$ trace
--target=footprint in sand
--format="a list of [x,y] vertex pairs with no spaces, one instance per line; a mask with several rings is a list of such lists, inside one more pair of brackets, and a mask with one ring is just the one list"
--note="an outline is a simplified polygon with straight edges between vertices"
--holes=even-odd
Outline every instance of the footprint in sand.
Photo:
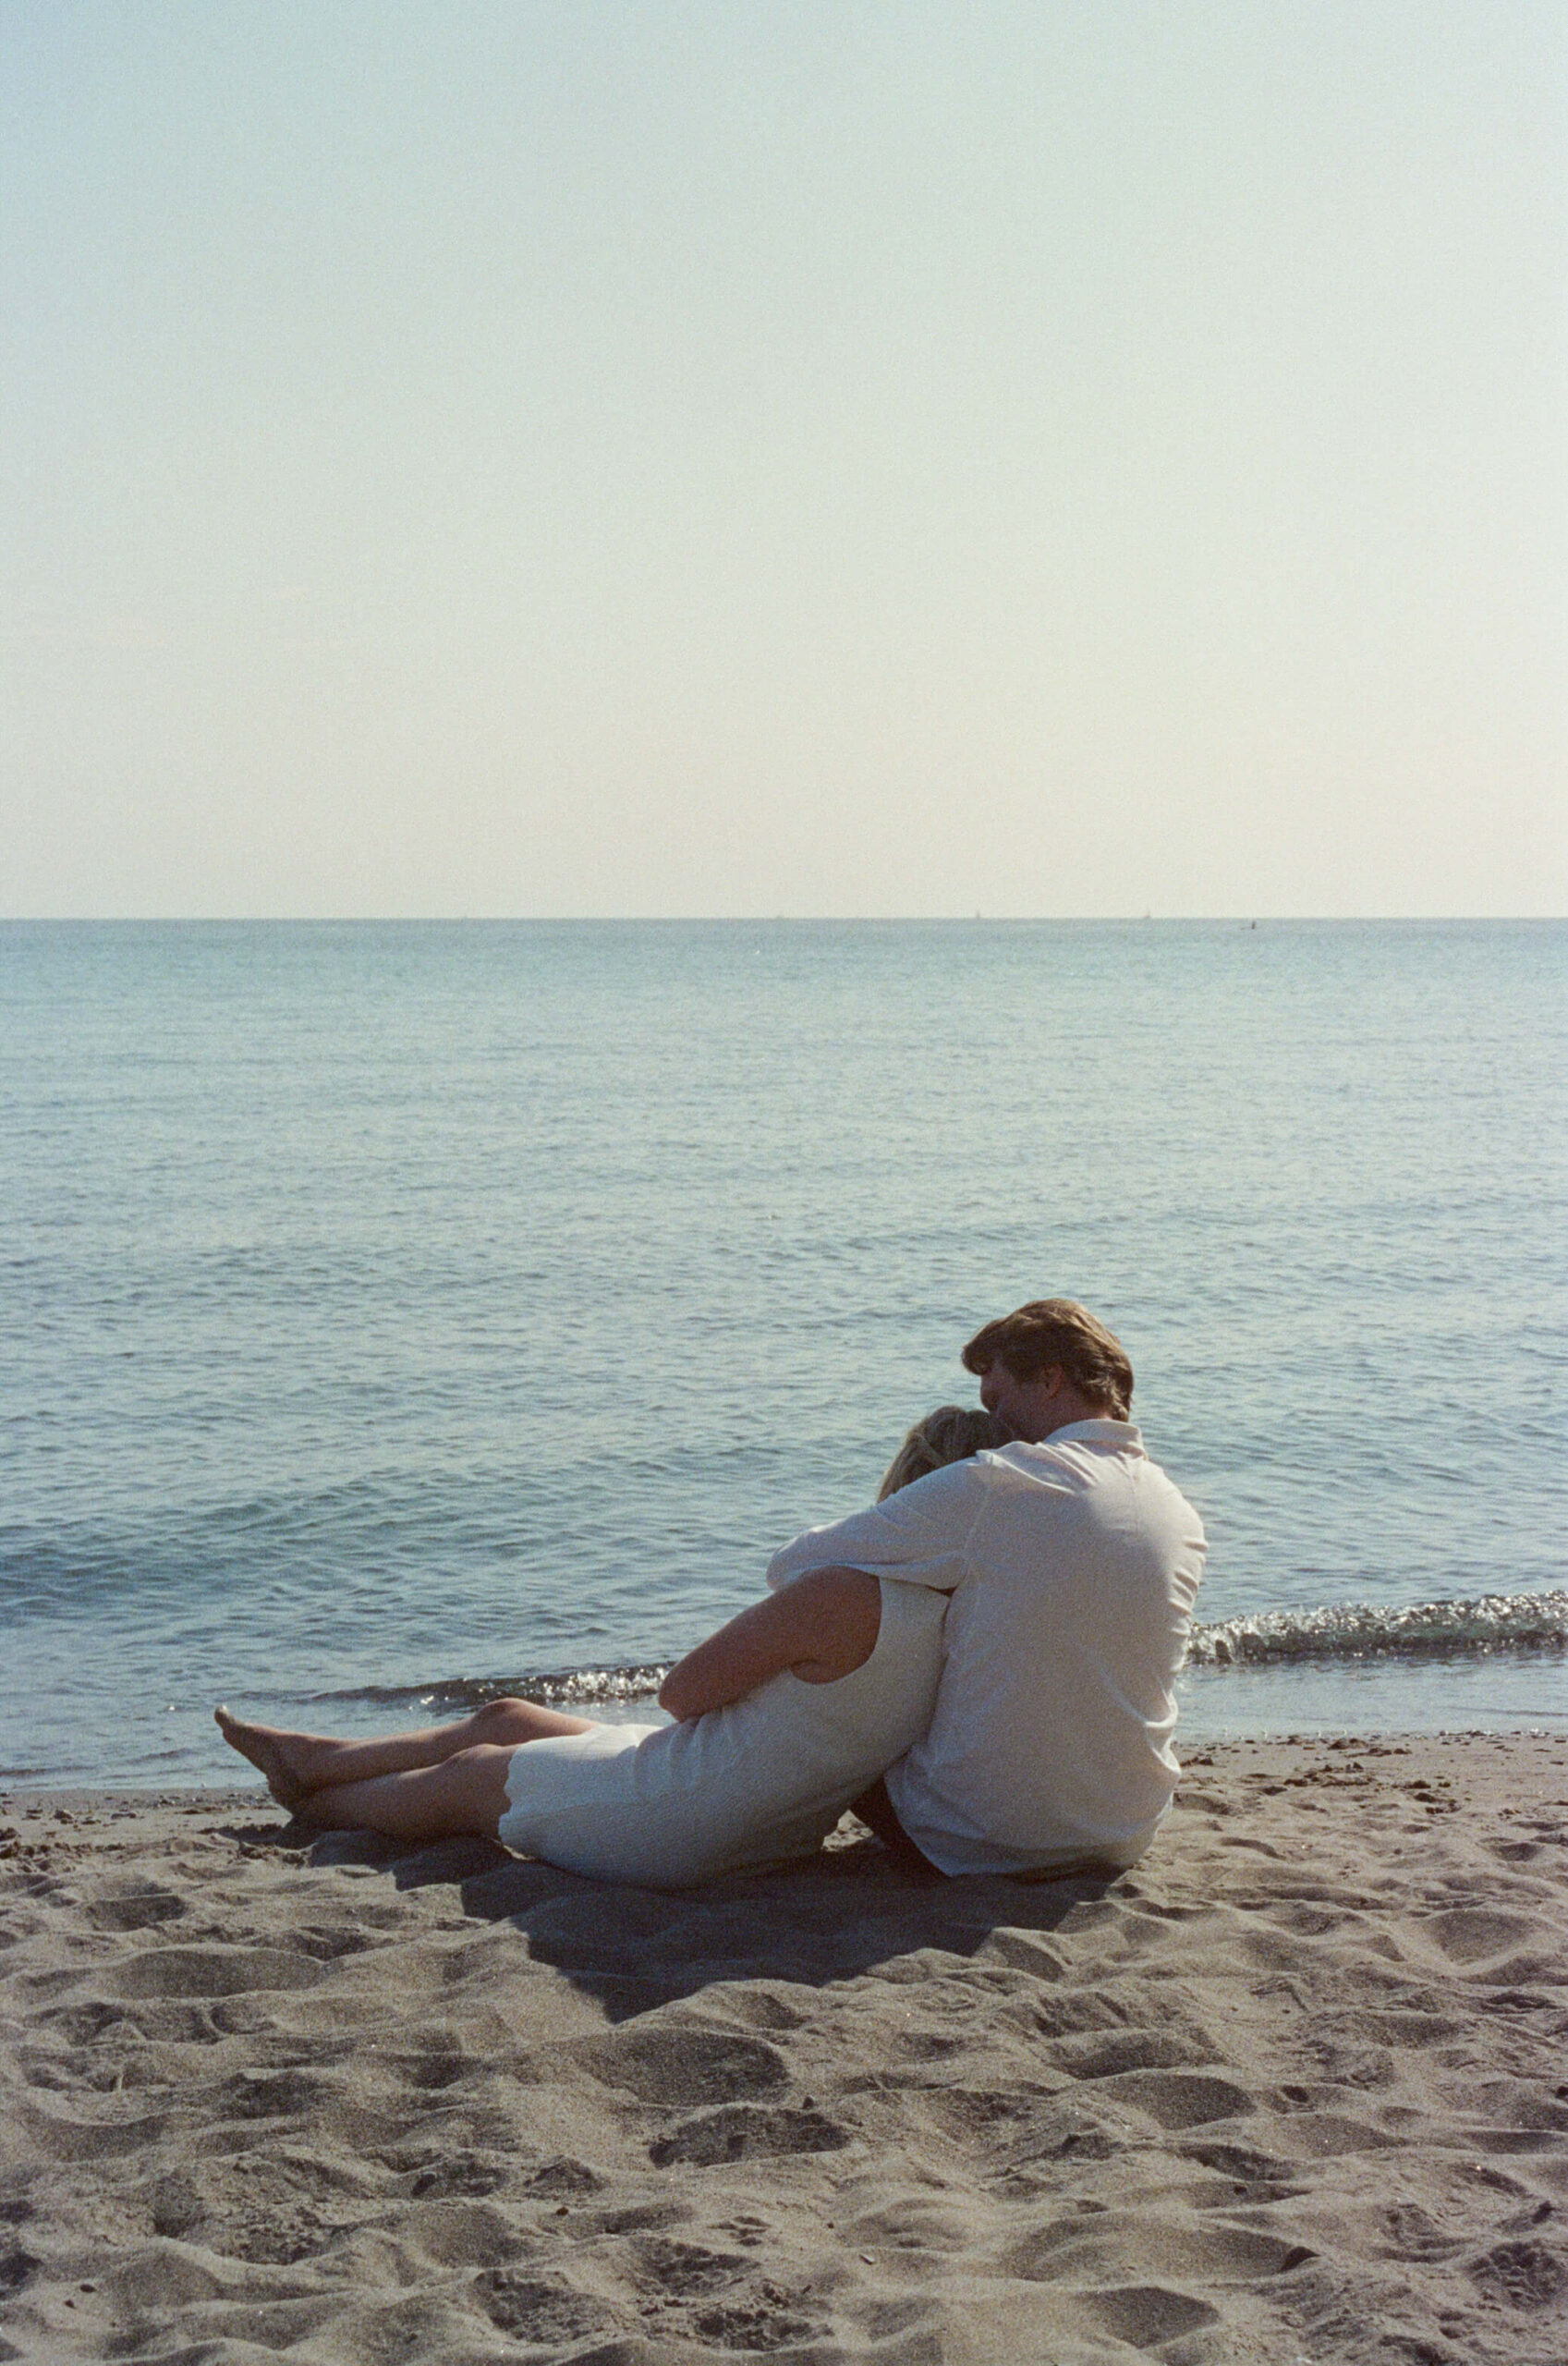
[[723,2106],[685,2123],[648,2148],[654,2165],[712,2166],[755,2158],[772,2158],[840,2150],[850,2140],[846,2129],[819,2112],[739,2104]]
[[1466,2272],[1480,2289],[1517,2309],[1536,2309],[1559,2304],[1568,2291],[1568,2264],[1560,2253],[1530,2239],[1500,2244],[1471,2264]]
[[724,2350],[764,2353],[790,2348],[825,2333],[824,2322],[795,2312],[790,2297],[765,2280],[757,2299],[749,2302],[711,2307],[697,2312],[693,2321],[697,2331]]
[[1125,2210],[1104,2212],[1088,2222],[1068,2221],[1031,2232],[1010,2250],[1006,2262],[1012,2273],[1032,2281],[1112,2280],[1130,2268],[1188,2280],[1206,2279],[1228,2284],[1258,2281],[1287,2273],[1314,2256],[1307,2248],[1276,2236],[1211,2219],[1201,2224]]
[[505,2268],[494,2269],[478,2278],[474,2294],[492,2324],[515,2340],[533,2346],[573,2344],[590,2336],[617,2329],[616,2313],[606,2304],[556,2282]]
[[1511,1951],[1539,1941],[1539,1923],[1520,1916],[1484,1908],[1457,1908],[1423,1918],[1416,1926],[1422,1938],[1453,1962],[1466,1966],[1492,1961]]
[[0,2301],[11,2300],[30,2282],[41,2264],[40,2261],[13,2239],[0,2238]]
[[1185,2336],[1219,2323],[1220,2312],[1209,2303],[1155,2285],[1125,2285],[1078,2297],[1074,2311],[1089,2330],[1102,2332],[1137,2350],[1152,2351]]
[[1247,2145],[1220,2140],[1197,2140],[1179,2146],[1180,2155],[1233,2180],[1254,2186],[1283,2184],[1297,2174],[1298,2165],[1292,2161],[1281,2159]]
[[38,2092],[16,2100],[10,2107],[14,2125],[30,2138],[43,2154],[56,2162],[95,2162],[140,2153],[153,2145],[163,2134],[168,2122],[163,2115],[125,2119],[84,2118],[59,2108]]
[[496,2191],[510,2179],[511,2165],[502,2158],[483,2156],[468,2149],[448,2156],[439,2154],[413,2173],[409,2188],[411,2200],[439,2200],[456,2198],[483,2198]]
[[622,2031],[605,2038],[579,2041],[569,2049],[574,2058],[604,2086],[626,2088],[644,2103],[697,2105],[742,2100],[772,2091],[787,2082],[787,2067],[776,2049],[762,2041],[737,2034],[706,2032],[684,2025],[665,2030]]
[[155,1887],[130,1889],[87,1901],[83,1909],[90,1923],[98,1930],[115,1933],[130,1933],[159,1925],[183,1917],[189,1911],[187,1902],[172,1892]]
[[705,2247],[662,2237],[651,2237],[635,2243],[635,2252],[642,2281],[665,2296],[681,2297],[705,2294],[730,2284],[753,2264],[740,2253],[712,2251]]
[[1060,2043],[1051,2050],[1054,2062],[1076,2079],[1095,2080],[1137,2070],[1161,2070],[1213,2064],[1217,2049],[1201,2036],[1170,2032],[1129,2031]]
[[970,2250],[974,2239],[974,2221],[968,2210],[921,2192],[904,2192],[852,2217],[845,2229],[848,2241],[884,2261],[893,2254],[925,2257],[941,2253],[961,2254]]
[[239,2071],[219,2092],[227,2117],[243,2120],[264,2118],[304,2117],[321,2112],[335,2092],[334,2081],[297,2067],[272,2071]]
[[1133,2070],[1105,2079],[1100,2092],[1152,2117],[1165,2129],[1181,2129],[1209,2122],[1249,2115],[1258,2109],[1256,2099],[1242,2087],[1220,2078],[1185,2070]]
[[110,1993],[123,1998],[214,1998],[251,1992],[301,1989],[316,1984],[322,1977],[322,1968],[310,1957],[271,1948],[171,1946],[127,1957],[110,1969],[103,1982]]
[[528,2190],[537,2195],[579,2197],[601,2190],[604,2181],[599,2174],[581,2161],[563,2155],[543,2164],[527,2180]]

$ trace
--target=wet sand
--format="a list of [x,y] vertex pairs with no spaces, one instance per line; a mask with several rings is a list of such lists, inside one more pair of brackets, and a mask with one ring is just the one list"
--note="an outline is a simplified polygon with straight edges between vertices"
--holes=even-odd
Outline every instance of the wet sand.
[[912,1883],[849,1823],[816,1861],[678,1896],[602,1886],[468,1842],[415,1850],[360,1835],[304,1834],[257,1792],[9,1797],[0,1807],[0,2358],[175,2360],[211,2366],[568,2360],[602,2366],[744,2359],[977,2366],[1158,2359],[1180,2366],[1377,2360],[1383,2366],[1562,2366],[1568,2354],[1568,1738],[1473,1738],[1243,1743],[1194,1750],[1172,1823],[1142,1866],[1112,1881]]

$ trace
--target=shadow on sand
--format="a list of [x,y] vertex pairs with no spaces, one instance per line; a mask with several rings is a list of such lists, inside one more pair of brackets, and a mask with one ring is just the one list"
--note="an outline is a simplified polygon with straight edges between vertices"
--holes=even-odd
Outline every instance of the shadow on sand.
[[811,1859],[674,1893],[602,1883],[511,1856],[497,1845],[473,1837],[416,1848],[368,1833],[326,1833],[293,1825],[264,1834],[275,1845],[302,1848],[314,1866],[354,1864],[383,1871],[401,1890],[443,1884],[457,1889],[464,1912],[479,1921],[511,1922],[531,1958],[556,1969],[616,2023],[732,1980],[816,1986],[873,1973],[895,1982],[919,1982],[939,1967],[930,1958],[973,1958],[983,1947],[988,1960],[1052,1981],[1066,1968],[1048,1938],[1075,1911],[1078,1927],[1127,1875],[1077,1872],[1049,1880],[983,1876],[924,1880],[904,1870],[875,1839],[836,1841]]

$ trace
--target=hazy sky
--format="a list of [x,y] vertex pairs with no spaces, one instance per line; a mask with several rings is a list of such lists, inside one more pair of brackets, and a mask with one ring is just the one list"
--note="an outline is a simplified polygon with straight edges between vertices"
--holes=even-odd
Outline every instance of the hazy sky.
[[5,418],[0,909],[15,914],[1482,914],[1567,911],[1568,6],[1556,0],[0,0],[0,360]]

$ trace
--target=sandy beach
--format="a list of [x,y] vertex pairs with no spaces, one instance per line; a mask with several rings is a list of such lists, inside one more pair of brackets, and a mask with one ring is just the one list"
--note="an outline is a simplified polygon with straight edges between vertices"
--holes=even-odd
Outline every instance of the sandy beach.
[[469,1842],[409,1852],[363,1835],[303,1834],[256,1792],[9,1797],[0,1810],[5,2109],[0,2176],[0,2357],[211,2361],[567,2360],[618,2366],[705,2360],[937,2361],[1411,2361],[1411,2366],[1562,2366],[1568,2334],[1568,1738],[1474,1737],[1231,1744],[1193,1752],[1172,1824],[1143,1865],[1113,1881],[913,1883],[847,1823],[819,1860],[677,1896],[602,1887]]

